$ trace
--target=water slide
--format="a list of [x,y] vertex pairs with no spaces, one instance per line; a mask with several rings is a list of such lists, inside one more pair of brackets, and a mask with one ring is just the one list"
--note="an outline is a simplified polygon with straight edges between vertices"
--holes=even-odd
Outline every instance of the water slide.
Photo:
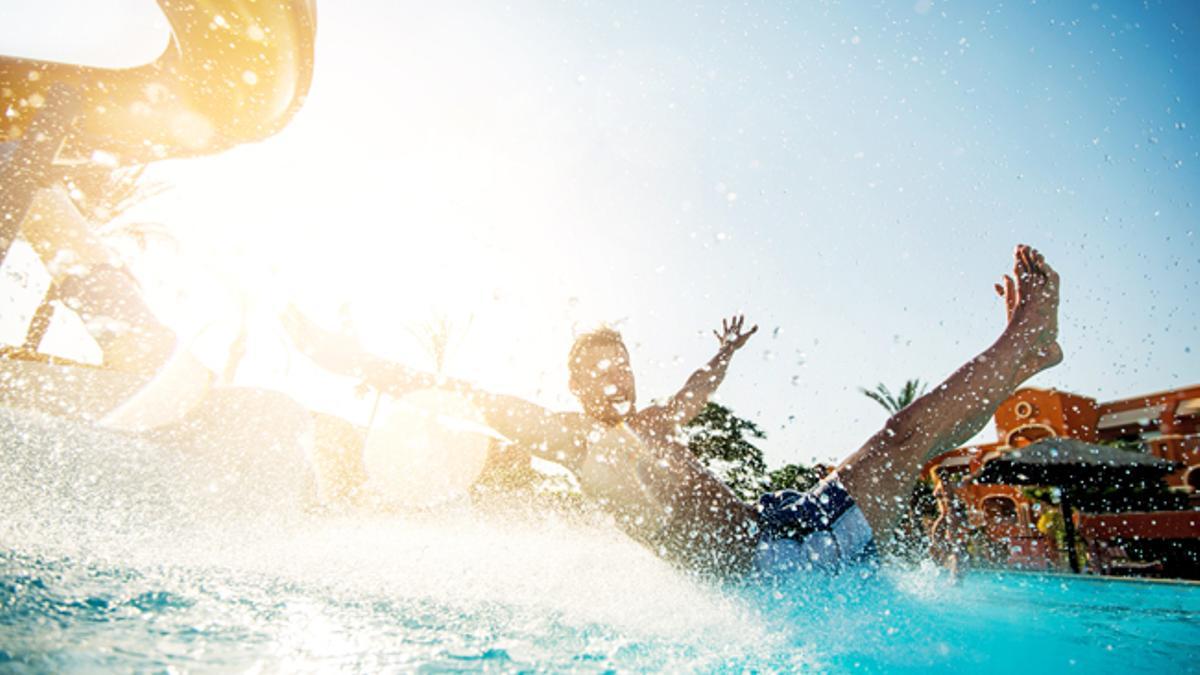
[[[87,224],[50,189],[72,166],[100,161],[118,165],[140,164],[162,159],[201,156],[267,138],[284,127],[302,104],[312,78],[316,21],[315,0],[157,0],[172,31],[168,46],[155,61],[135,68],[114,69],[19,58],[0,55],[0,109],[7,112],[0,131],[0,262],[24,226],[56,229],[46,240],[77,252],[101,248],[79,239],[91,239]],[[124,399],[129,378],[62,367],[8,363],[3,370],[24,372],[33,367],[45,371],[25,380],[42,382],[56,390],[83,389],[96,394],[76,396],[71,407],[86,419]],[[160,385],[194,381],[200,370],[185,359],[173,359],[157,379]],[[146,423],[144,406],[125,407],[125,427]],[[66,387],[54,385],[65,378],[107,382],[107,386]],[[0,400],[24,397],[9,385]],[[143,401],[164,400],[160,392],[146,392]],[[53,257],[54,250],[38,252]],[[169,410],[148,417],[173,413]]]
[[[213,154],[238,145],[263,140],[283,128],[302,105],[312,79],[316,20],[315,0],[157,0],[172,32],[168,46],[154,62],[131,68],[111,69],[0,55],[0,108],[5,114],[0,137],[0,263],[24,227],[44,227],[49,220],[59,232],[47,240],[61,248],[87,250],[76,240],[89,237],[88,226],[73,208],[63,209],[61,188],[52,189],[72,167],[86,164],[127,165]],[[152,377],[47,360],[31,351],[0,361],[0,405],[26,408],[136,432],[182,418],[207,390],[209,374],[180,350]]]
[[[284,127],[303,103],[312,78],[316,19],[315,0],[157,0],[172,30],[168,48],[152,63],[122,70],[0,56],[0,108],[9,112],[0,131],[0,217],[0,262],[18,233],[42,244],[38,253],[47,261],[63,250],[104,253],[87,224],[59,188],[51,189],[72,166],[97,161],[124,165],[213,154],[235,146],[265,139]],[[292,420],[287,433],[301,428],[297,406],[285,397],[243,390],[210,388],[211,374],[190,355],[186,338],[175,343],[174,354],[152,373],[48,361],[28,348],[22,358],[0,359],[0,406],[31,410],[121,432],[132,432],[198,454],[239,443],[227,437],[232,429],[262,428],[261,420]],[[461,492],[481,471],[488,441],[480,434],[454,431],[435,421],[447,415],[471,419],[478,413],[438,392],[421,392],[400,402],[387,401],[365,443],[366,468],[378,491],[423,500],[438,492]],[[242,419],[250,409],[258,419]],[[124,299],[136,290],[116,293]]]
[[68,167],[98,160],[125,165],[216,153],[239,144],[263,140],[283,128],[302,104],[312,78],[316,21],[315,0],[286,0],[256,2],[247,0],[157,0],[172,30],[166,51],[153,62],[133,68],[113,69],[0,56],[0,109],[6,114],[0,129],[0,254],[2,262],[38,191],[52,183]]
[[65,156],[85,160],[97,151],[108,153],[125,162],[144,162],[209,154],[269,137],[284,127],[302,104],[312,77],[316,20],[315,0],[157,0],[172,30],[166,51],[152,63],[128,69],[112,69],[0,56],[0,107],[9,115],[0,129],[0,143],[21,140],[39,114],[53,104],[58,90],[72,91],[81,101],[61,152]]

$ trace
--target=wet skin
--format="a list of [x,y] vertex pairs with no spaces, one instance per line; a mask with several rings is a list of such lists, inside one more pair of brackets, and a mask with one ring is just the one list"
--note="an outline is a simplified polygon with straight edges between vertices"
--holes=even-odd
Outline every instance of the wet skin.
[[[347,374],[365,376],[378,390],[401,394],[416,388],[442,386],[463,392],[480,406],[489,424],[514,442],[575,472],[582,489],[613,515],[619,527],[663,557],[695,572],[720,576],[737,575],[751,568],[758,540],[756,512],[696,460],[688,450],[680,428],[698,414],[723,379],[731,357],[758,328],[743,331],[742,317],[723,322],[717,355],[689,378],[681,390],[665,402],[636,411],[636,386],[625,346],[617,342],[586,347],[572,366],[571,388],[584,412],[553,412],[522,399],[483,392],[464,382],[445,381],[372,356],[310,324],[294,310],[283,318],[299,346],[327,367]],[[886,547],[912,487],[925,461],[966,441],[984,426],[999,405],[1029,378],[1063,359],[1057,340],[1059,277],[1038,251],[1021,244],[1014,253],[1014,271],[996,289],[1005,300],[1007,326],[992,346],[951,374],[945,381],[888,420],[885,426],[837,469],[838,476],[861,510],[880,544]]]
[[280,318],[299,348],[327,369],[360,378],[377,390],[399,396],[418,388],[441,387],[461,392],[479,407],[489,425],[522,448],[573,471],[585,493],[613,515],[616,525],[666,559],[705,575],[726,576],[749,569],[757,540],[757,513],[695,459],[686,446],[682,426],[698,415],[723,379],[732,356],[757,330],[757,325],[745,330],[742,316],[726,320],[714,332],[719,344],[716,355],[704,366],[693,373],[678,392],[664,402],[638,411],[635,381],[624,344],[616,342],[593,345],[581,350],[571,368],[570,388],[580,402],[583,412],[554,412],[523,399],[482,391],[463,381],[441,379],[371,355],[350,338],[333,334],[311,323],[293,307]]
[[837,473],[871,526],[878,542],[886,547],[895,532],[894,527],[907,503],[907,497],[924,464],[936,455],[961,445],[977,433],[991,418],[997,407],[1030,377],[1059,363],[1063,356],[1058,341],[1059,276],[1040,253],[1026,244],[1015,248],[1013,273],[995,287],[1005,302],[1007,323],[999,338],[981,354],[967,362],[936,387],[890,418],[883,428],[838,468]]
[[606,343],[582,350],[571,385],[585,412],[557,415],[571,437],[570,450],[560,461],[576,474],[584,491],[612,513],[621,529],[667,558],[695,571],[722,575],[748,568],[756,539],[756,512],[696,459],[688,449],[682,427],[700,411],[723,376],[732,348],[716,358],[721,362],[697,372],[692,384],[663,404],[635,410],[636,392],[624,346]]
[[743,332],[744,319],[737,317],[723,322],[717,355],[690,377],[680,391],[663,403],[636,410],[636,386],[625,345],[615,342],[592,345],[581,350],[572,365],[571,388],[584,412],[555,413],[517,399],[487,395],[479,398],[489,423],[510,439],[572,470],[584,492],[612,514],[618,527],[670,561],[700,573],[722,576],[745,571],[750,566],[757,537],[757,514],[689,452],[682,426],[699,414],[724,377],[731,357],[758,328]]

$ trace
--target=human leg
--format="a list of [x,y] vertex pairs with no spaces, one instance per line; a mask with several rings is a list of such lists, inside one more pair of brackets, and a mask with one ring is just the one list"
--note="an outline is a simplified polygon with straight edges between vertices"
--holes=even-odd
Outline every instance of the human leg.
[[1006,277],[1004,287],[996,287],[1007,303],[1008,323],[1002,334],[989,348],[954,372],[941,384],[890,418],[883,428],[840,466],[836,473],[868,521],[879,543],[889,543],[898,517],[908,506],[908,495],[926,460],[968,440],[985,425],[1001,402],[1008,398],[1026,379],[1060,362],[1063,356],[1057,343],[1058,275],[1035,249],[1022,245],[1015,250],[1014,277]]

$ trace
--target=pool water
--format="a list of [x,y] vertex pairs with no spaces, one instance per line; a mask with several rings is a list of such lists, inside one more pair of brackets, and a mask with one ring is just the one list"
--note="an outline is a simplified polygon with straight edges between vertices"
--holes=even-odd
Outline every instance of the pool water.
[[973,573],[956,582],[935,567],[867,569],[837,577],[814,576],[720,587],[681,575],[615,531],[600,517],[571,517],[519,508],[482,510],[462,502],[423,514],[313,514],[298,507],[294,496],[204,475],[204,463],[160,447],[37,414],[0,410],[4,456],[0,484],[0,672],[145,671],[169,670],[281,672],[455,670],[591,670],[897,672],[1193,672],[1200,649],[1200,586],[1022,574]]

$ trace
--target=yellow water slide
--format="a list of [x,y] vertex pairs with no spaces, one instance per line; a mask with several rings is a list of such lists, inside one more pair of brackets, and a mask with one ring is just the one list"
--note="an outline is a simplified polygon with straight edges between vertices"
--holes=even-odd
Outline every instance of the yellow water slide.
[[22,139],[42,110],[69,91],[79,101],[66,142],[60,153],[86,159],[98,150],[110,154],[123,163],[210,154],[246,142],[262,140],[283,128],[301,105],[310,85],[313,66],[316,19],[315,0],[156,0],[172,29],[171,39],[165,52],[152,63],[128,69],[110,69],[0,56],[0,143]]
[[[284,127],[303,103],[313,72],[316,19],[315,0],[156,0],[172,31],[166,50],[153,62],[133,68],[114,69],[0,56],[0,265],[18,235],[36,230],[32,243],[45,262],[53,259],[60,249],[72,250],[89,269],[85,288],[97,287],[93,304],[139,318],[142,305],[136,284],[124,271],[105,263],[104,251],[57,183],[71,165],[97,162],[97,152],[108,156],[100,166],[142,164],[163,159],[205,155],[269,137]],[[147,362],[146,367],[116,368],[113,344],[108,344],[102,369],[82,368],[77,364],[35,363],[40,336],[33,326],[24,346],[0,355],[0,405],[32,408],[127,429],[148,429],[183,415],[207,392],[210,376],[180,345],[162,368],[158,358],[137,358],[149,349],[145,335],[166,335],[167,355],[175,336],[158,325],[126,331],[134,347],[129,363]],[[113,283],[96,287],[97,277]]]

